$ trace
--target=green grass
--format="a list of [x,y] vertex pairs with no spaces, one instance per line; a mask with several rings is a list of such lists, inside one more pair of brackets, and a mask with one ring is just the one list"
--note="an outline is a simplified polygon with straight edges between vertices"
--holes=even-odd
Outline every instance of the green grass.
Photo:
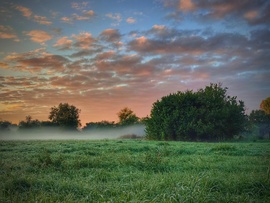
[[269,175],[270,159],[270,142],[222,143],[161,142],[136,140],[120,140],[76,141],[68,140],[66,141],[0,141],[0,202],[270,202],[270,179]]

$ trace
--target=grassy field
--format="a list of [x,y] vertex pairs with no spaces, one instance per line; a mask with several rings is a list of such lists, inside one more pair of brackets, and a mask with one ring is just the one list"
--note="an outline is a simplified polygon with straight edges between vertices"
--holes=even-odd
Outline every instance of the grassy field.
[[137,202],[270,202],[270,176],[269,172],[270,162],[270,142],[228,143],[202,143],[180,142],[161,142],[137,140],[99,140],[93,141],[73,140],[59,141],[0,141],[0,202]]

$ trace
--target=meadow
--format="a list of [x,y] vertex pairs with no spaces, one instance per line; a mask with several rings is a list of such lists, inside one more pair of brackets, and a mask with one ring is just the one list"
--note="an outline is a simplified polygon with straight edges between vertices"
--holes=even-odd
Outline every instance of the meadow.
[[237,142],[215,143],[171,142],[117,139],[113,140],[103,139],[105,140],[84,140],[0,141],[0,202],[137,202],[243,202],[270,202],[270,142]]

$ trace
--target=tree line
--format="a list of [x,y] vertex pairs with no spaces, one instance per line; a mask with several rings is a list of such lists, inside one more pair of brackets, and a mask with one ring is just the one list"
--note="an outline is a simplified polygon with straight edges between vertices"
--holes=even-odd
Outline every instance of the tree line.
[[[0,121],[0,130],[9,130],[13,127],[18,127],[19,130],[26,130],[46,128],[48,127],[62,129],[60,130],[77,131],[81,126],[81,122],[79,118],[79,113],[80,115],[81,110],[74,106],[67,103],[61,103],[57,106],[51,107],[51,109],[48,117],[49,121],[41,121],[34,119],[29,115],[25,117],[25,120],[19,122],[18,126],[13,124],[8,121]],[[124,108],[120,110],[117,114],[120,122],[108,121],[104,120],[99,122],[90,122],[85,125],[81,130],[90,130],[103,128],[111,128],[122,127],[130,125],[141,124],[144,122],[144,118],[137,117],[135,113],[128,107],[124,107]]]
[[[104,120],[99,122],[90,122],[81,130],[85,131],[94,129],[107,128],[108,129],[132,125],[141,124],[146,125],[146,138],[154,140],[177,140],[200,141],[217,141],[230,139],[241,134],[257,134],[261,138],[270,136],[270,96],[261,102],[260,109],[251,111],[250,115],[246,115],[244,102],[237,100],[236,96],[230,97],[227,93],[227,87],[223,88],[221,84],[211,84],[195,92],[190,90],[181,91],[165,96],[153,103],[150,115],[144,118],[139,118],[130,108],[126,107],[120,110],[117,114],[120,122],[112,122]],[[50,121],[41,121],[35,120],[30,116],[26,116],[25,120],[20,122],[18,126],[19,130],[47,127],[60,128],[64,130],[76,130],[82,125],[79,116],[81,110],[74,106],[67,103],[62,103],[51,108],[48,117]],[[0,121],[0,129],[1,131],[10,129],[13,125],[7,121]]]

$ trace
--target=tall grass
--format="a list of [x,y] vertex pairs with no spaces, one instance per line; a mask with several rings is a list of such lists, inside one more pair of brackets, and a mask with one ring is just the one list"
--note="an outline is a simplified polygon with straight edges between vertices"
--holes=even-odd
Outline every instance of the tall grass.
[[270,202],[270,181],[269,177],[270,157],[270,142],[242,143],[202,143],[180,142],[163,142],[132,140],[112,140],[84,141],[0,141],[0,202]]

